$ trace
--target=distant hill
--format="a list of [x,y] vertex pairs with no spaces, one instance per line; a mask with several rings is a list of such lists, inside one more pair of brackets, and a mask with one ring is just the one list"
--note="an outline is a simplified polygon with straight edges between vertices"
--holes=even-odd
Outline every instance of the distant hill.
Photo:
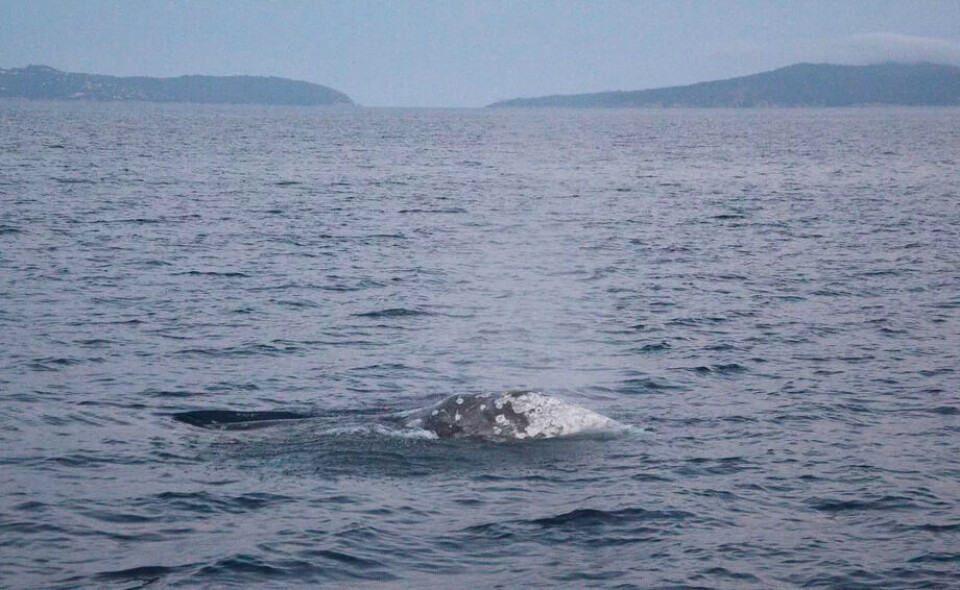
[[684,86],[634,91],[621,91],[507,100],[494,103],[489,107],[602,107],[611,108],[634,107],[695,107],[700,108],[723,107],[841,107],[859,105],[960,105],[960,67],[923,63],[915,64],[887,63],[878,65],[856,66],[821,64],[798,64],[767,72],[725,80],[707,82]]
[[274,77],[234,76],[221,77],[192,75],[173,78],[121,77],[63,72],[46,66],[31,65],[25,68],[0,69],[0,98],[11,97],[57,100],[181,102],[204,103],[316,105],[354,104],[348,96],[336,90],[316,84]]

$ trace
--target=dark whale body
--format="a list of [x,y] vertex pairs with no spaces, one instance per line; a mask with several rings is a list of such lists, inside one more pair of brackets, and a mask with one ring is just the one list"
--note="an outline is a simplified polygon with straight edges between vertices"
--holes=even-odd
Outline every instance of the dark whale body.
[[190,425],[203,428],[225,430],[246,430],[265,427],[281,421],[309,419],[312,415],[281,411],[240,411],[218,410],[201,410],[177,413],[173,415],[173,419]]
[[[527,391],[510,391],[505,393],[454,395],[426,408],[384,415],[363,415],[368,423],[401,432],[419,432],[442,439],[468,438],[497,441],[551,438],[590,433],[609,433],[625,430],[624,426],[613,420],[584,408],[572,405],[537,392]],[[250,412],[221,410],[202,410],[174,414],[172,419],[197,427],[221,430],[247,430],[275,425],[279,423],[317,418],[322,416],[283,411]]]
[[530,424],[530,418],[522,411],[518,411],[513,402],[531,393],[524,391],[512,391],[501,394],[452,395],[433,406],[404,415],[407,427],[416,427],[434,433],[439,438],[487,438],[504,436],[504,432],[524,432]]

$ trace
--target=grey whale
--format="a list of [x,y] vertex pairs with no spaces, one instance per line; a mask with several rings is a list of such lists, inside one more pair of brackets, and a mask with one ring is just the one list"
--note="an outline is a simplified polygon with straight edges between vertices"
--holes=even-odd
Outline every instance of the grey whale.
[[[612,419],[592,411],[535,391],[509,391],[501,393],[489,393],[452,395],[433,405],[413,410],[363,417],[372,424],[387,428],[389,433],[421,433],[431,438],[446,439],[474,439],[496,441],[545,439],[583,435],[609,435],[626,431],[628,427]],[[197,427],[221,430],[247,430],[275,425],[284,422],[317,419],[325,416],[283,411],[249,411],[201,410],[174,414],[172,419]]]

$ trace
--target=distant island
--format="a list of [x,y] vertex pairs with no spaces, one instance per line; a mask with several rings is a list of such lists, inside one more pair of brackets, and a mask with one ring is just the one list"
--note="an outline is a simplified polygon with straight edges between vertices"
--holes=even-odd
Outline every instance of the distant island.
[[960,105],[960,67],[925,63],[909,64],[899,63],[859,66],[802,63],[754,75],[690,85],[638,91],[620,91],[506,100],[490,104],[490,108],[521,107],[622,108],[639,107],[745,108],[750,107],[842,107],[864,105],[890,105],[935,106]]
[[47,66],[33,65],[24,68],[0,69],[0,98],[17,98],[86,101],[129,101],[295,105],[352,105],[353,101],[343,93],[328,87],[307,82],[274,77],[238,76],[211,76],[189,75],[172,78],[124,77],[63,72]]

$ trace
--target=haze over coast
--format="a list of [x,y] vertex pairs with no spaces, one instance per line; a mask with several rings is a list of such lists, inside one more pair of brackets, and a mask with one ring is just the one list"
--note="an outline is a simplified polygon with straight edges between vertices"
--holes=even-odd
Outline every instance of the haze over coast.
[[[682,86],[632,91],[617,91],[510,99],[487,105],[492,108],[519,108],[563,107],[574,108],[688,107],[701,108],[803,107],[842,107],[867,105],[944,106],[960,105],[960,67],[929,63],[890,63],[861,66],[804,63],[746,76]],[[254,76],[216,76],[186,75],[172,78],[124,77],[65,72],[46,66],[33,65],[24,68],[0,69],[0,98],[17,98],[78,101],[125,101],[303,105],[354,105],[353,100],[342,92],[319,84],[276,77]]]
[[960,106],[960,67],[927,63],[887,63],[867,66],[853,66],[829,64],[798,64],[767,72],[724,80],[713,81],[684,86],[634,91],[619,91],[506,100],[493,103],[490,107],[570,107],[579,108],[602,107],[608,108],[627,107],[841,107],[861,105]]

